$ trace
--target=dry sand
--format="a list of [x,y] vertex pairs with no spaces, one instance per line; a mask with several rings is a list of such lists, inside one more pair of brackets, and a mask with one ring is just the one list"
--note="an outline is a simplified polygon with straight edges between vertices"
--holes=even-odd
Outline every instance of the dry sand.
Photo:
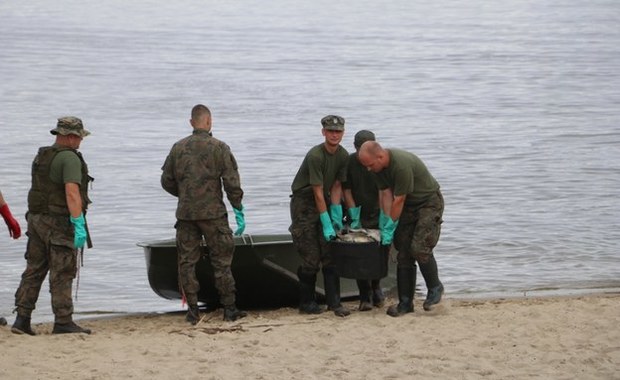
[[326,313],[316,316],[301,315],[293,308],[264,311],[250,311],[249,316],[236,322],[223,322],[221,309],[207,314],[201,323],[194,327],[184,322],[184,313],[135,315],[121,317],[81,320],[79,324],[94,329],[93,335],[51,335],[51,323],[35,325],[40,335],[34,337],[11,334],[9,326],[0,327],[1,379],[362,379],[408,379],[415,378],[454,379],[620,379],[620,293],[583,296],[479,300],[445,299],[439,310],[424,312],[418,299],[415,313],[398,318],[387,317],[384,308],[366,312],[356,312],[357,302],[346,303],[354,312],[345,320]]

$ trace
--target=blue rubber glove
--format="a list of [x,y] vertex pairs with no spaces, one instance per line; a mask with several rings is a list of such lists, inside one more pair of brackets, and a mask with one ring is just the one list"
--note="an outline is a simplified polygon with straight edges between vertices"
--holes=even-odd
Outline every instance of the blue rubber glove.
[[330,217],[329,213],[325,210],[324,212],[320,214],[320,219],[322,226],[323,234],[326,240],[329,241],[336,238],[336,233],[333,227]]
[[241,205],[241,209],[237,209],[233,207],[233,209],[235,216],[237,227],[237,229],[234,234],[238,236],[244,233],[245,228],[244,209],[243,205]]
[[334,229],[339,231],[343,229],[343,210],[341,205],[337,205],[332,204],[330,207],[329,213],[331,217],[332,224]]
[[379,218],[379,229],[382,230],[385,225],[386,224],[388,219],[391,219],[382,211],[384,210],[380,209]]
[[350,226],[351,229],[358,229],[362,228],[361,222],[360,220],[361,210],[361,206],[356,206],[358,207],[353,207],[348,209],[348,213],[351,219]]
[[70,221],[74,227],[74,242],[75,248],[83,248],[85,244],[87,237],[87,233],[85,227],[85,221],[83,213],[79,217],[75,218],[70,215]]
[[390,217],[388,217],[386,222],[382,229],[381,230],[381,244],[384,245],[391,245],[393,240],[394,234],[399,222],[397,219],[397,221],[393,221]]

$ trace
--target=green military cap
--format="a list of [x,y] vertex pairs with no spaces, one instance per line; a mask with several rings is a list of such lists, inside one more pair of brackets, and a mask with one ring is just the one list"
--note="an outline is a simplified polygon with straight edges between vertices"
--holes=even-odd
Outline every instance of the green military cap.
[[344,127],[345,121],[341,116],[333,115],[327,115],[321,119],[321,123],[324,129],[330,130],[343,131],[344,131]]
[[360,130],[355,134],[354,139],[354,147],[356,148],[360,148],[363,143],[367,141],[375,141],[375,137],[374,133],[368,130]]
[[50,130],[50,133],[54,135],[66,135],[73,134],[83,138],[89,135],[90,133],[89,131],[84,129],[83,125],[82,120],[76,117],[72,116],[68,116],[66,117],[62,117],[58,119],[57,125],[55,129]]

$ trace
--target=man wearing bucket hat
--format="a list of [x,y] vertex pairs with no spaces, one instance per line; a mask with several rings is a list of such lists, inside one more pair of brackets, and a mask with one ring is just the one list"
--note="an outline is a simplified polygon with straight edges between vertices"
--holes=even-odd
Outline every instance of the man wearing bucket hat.
[[[347,207],[348,218],[352,229],[366,228],[371,229],[379,229],[379,217],[380,211],[378,193],[378,188],[372,174],[359,162],[358,155],[359,150],[362,144],[367,141],[375,141],[375,136],[373,132],[368,130],[359,130],[354,137],[354,148],[357,151],[349,155],[347,167],[347,178],[343,185],[345,203]],[[366,311],[372,310],[373,306],[382,308],[385,297],[380,285],[380,279],[358,279],[357,281],[360,297],[359,311]]]
[[32,185],[28,195],[27,230],[28,240],[26,254],[27,265],[15,295],[15,303],[17,316],[12,328],[13,333],[20,334],[37,335],[31,328],[31,315],[36,303],[42,283],[49,272],[52,309],[56,318],[52,334],[73,333],[83,333],[90,334],[90,330],[79,326],[73,322],[72,284],[77,272],[78,259],[84,246],[92,247],[85,219],[86,210],[90,201],[88,197],[88,183],[94,179],[89,176],[87,165],[78,149],[83,138],[91,133],[83,128],[82,122],[78,117],[70,116],[59,118],[55,129],[49,132],[55,136],[55,142],[52,146],[40,147],[32,165]]
[[299,312],[306,314],[318,314],[322,312],[315,299],[315,288],[318,270],[322,269],[324,280],[326,302],[329,310],[333,311],[336,316],[345,317],[351,313],[340,303],[340,279],[332,262],[328,250],[328,242],[336,237],[336,232],[343,228],[342,193],[342,183],[346,178],[346,163],[349,153],[340,145],[344,132],[344,119],[336,115],[327,115],[321,119],[324,142],[311,148],[306,155],[293,181],[290,207],[292,224],[289,229],[297,250],[301,257],[302,263],[297,272],[300,284],[300,299]]
[[387,314],[394,317],[413,312],[413,300],[416,278],[416,261],[419,266],[427,287],[427,296],[422,307],[428,311],[441,301],[444,288],[439,278],[437,265],[433,252],[440,235],[444,202],[438,183],[421,159],[412,153],[397,149],[383,149],[380,144],[374,141],[368,141],[361,145],[359,153],[360,162],[369,170],[375,173],[380,192],[380,205],[385,214],[381,222],[381,244],[388,245],[393,242],[398,251],[397,260],[397,284],[399,303],[388,308]]

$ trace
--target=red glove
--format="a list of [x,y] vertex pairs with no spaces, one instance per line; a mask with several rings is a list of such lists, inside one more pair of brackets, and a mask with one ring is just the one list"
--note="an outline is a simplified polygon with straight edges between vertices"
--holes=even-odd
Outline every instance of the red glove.
[[4,219],[8,227],[11,238],[18,239],[21,235],[21,229],[19,224],[12,214],[7,203],[0,208],[0,213]]

